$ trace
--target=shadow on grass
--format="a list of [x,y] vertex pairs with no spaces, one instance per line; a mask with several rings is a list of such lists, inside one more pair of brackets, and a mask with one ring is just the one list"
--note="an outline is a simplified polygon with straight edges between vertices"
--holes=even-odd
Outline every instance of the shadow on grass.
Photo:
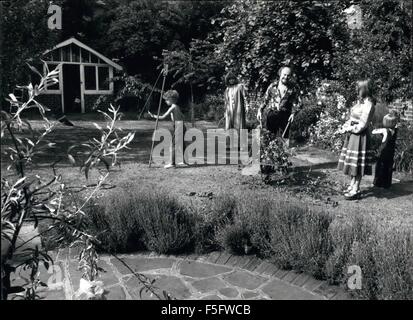
[[406,182],[392,184],[390,188],[386,189],[384,188],[372,187],[366,191],[362,192],[362,197],[365,198],[369,198],[369,197],[381,199],[388,199],[388,200],[413,194],[413,181]]

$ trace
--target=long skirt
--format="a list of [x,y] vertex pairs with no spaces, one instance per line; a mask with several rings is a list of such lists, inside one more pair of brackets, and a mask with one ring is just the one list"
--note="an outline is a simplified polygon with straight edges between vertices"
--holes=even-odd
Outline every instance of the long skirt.
[[226,130],[233,129],[242,129],[246,128],[246,118],[245,109],[243,105],[234,105],[236,104],[228,106],[228,107],[225,114],[225,128]]
[[370,137],[367,129],[365,131],[359,134],[347,134],[341,153],[339,158],[338,169],[343,171],[344,174],[352,176],[358,176],[371,175],[372,171],[373,153],[370,147]]

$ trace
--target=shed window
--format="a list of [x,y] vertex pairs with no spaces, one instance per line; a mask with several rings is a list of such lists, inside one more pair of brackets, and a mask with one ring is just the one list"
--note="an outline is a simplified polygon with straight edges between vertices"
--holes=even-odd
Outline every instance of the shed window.
[[95,66],[86,66],[84,67],[85,73],[85,89],[88,90],[96,90],[96,71]]
[[94,63],[98,63],[98,57],[93,54],[91,54],[91,62]]
[[74,45],[71,46],[72,54],[72,62],[80,62],[80,48],[78,46]]
[[89,51],[82,49],[81,52],[82,62],[86,62],[86,63],[90,62],[90,55]]
[[99,90],[109,90],[109,68],[107,67],[98,67],[98,76]]
[[63,57],[62,61],[69,62],[70,62],[70,46],[65,46],[67,47],[62,48],[62,59]]

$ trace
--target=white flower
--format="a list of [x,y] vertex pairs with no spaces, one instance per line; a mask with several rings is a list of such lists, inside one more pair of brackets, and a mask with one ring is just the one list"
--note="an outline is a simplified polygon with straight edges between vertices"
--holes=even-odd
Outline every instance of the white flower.
[[101,281],[90,281],[83,278],[80,279],[79,287],[78,291],[75,294],[76,299],[79,299],[84,293],[86,297],[86,299],[101,299],[104,292],[103,286],[103,282]]

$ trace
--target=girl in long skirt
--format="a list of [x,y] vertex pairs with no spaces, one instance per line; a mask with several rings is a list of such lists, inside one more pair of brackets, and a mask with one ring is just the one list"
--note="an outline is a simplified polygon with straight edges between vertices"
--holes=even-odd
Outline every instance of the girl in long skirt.
[[372,80],[368,79],[363,81],[359,81],[357,85],[358,93],[358,100],[355,105],[351,108],[350,118],[343,127],[344,131],[347,133],[341,153],[339,158],[338,169],[351,178],[349,186],[346,191],[345,198],[349,200],[360,198],[360,183],[363,176],[372,174],[372,163],[373,159],[370,144],[370,125],[373,114],[374,114],[375,100],[372,95],[372,89],[373,85]]
[[225,81],[227,86],[224,97],[225,103],[225,121],[225,130],[234,129],[245,129],[246,125],[246,113],[248,109],[248,105],[246,97],[246,91],[244,85],[240,83],[236,76],[233,72],[229,72],[225,77]]

